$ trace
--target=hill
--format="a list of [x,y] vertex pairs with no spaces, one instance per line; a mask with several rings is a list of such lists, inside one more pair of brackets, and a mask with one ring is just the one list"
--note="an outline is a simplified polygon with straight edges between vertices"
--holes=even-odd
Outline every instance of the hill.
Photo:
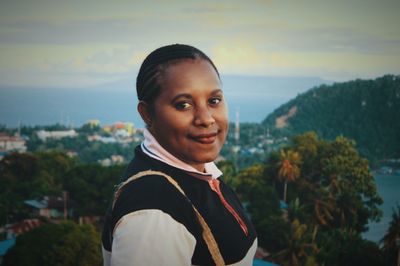
[[278,108],[268,116],[262,123],[263,127],[268,127],[274,136],[287,136],[303,133],[307,131],[315,131],[323,139],[333,139],[340,134],[356,141],[357,147],[362,154],[370,159],[400,158],[400,76],[386,75],[374,80],[357,80],[329,85],[321,85],[301,94]]

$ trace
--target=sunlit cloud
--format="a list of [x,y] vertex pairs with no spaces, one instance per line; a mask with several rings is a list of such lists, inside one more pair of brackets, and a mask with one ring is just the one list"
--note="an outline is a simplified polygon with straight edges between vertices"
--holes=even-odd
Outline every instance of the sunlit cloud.
[[209,54],[216,63],[222,73],[246,75],[315,76],[340,80],[362,77],[374,77],[387,73],[399,74],[400,70],[400,20],[397,13],[400,7],[399,1],[388,0],[379,2],[358,0],[352,1],[319,2],[310,0],[298,1],[211,1],[171,1],[141,2],[122,0],[112,4],[107,1],[81,1],[79,5],[70,1],[58,2],[47,0],[0,1],[0,85],[34,84],[41,86],[60,84],[97,84],[109,79],[116,79],[136,72],[145,56],[153,50],[163,45],[174,43],[192,44]]

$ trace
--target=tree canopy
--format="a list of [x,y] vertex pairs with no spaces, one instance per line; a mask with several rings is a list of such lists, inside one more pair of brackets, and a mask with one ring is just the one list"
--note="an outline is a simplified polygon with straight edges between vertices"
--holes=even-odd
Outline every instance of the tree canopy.
[[[332,141],[320,140],[314,132],[309,132],[302,135],[295,136],[288,145],[280,150],[272,152],[264,164],[253,166],[243,170],[234,178],[230,178],[236,186],[235,188],[244,201],[258,232],[260,245],[271,253],[271,259],[282,265],[352,265],[343,261],[356,261],[362,257],[365,250],[381,254],[377,244],[361,239],[361,233],[367,230],[368,221],[377,221],[381,216],[379,205],[383,202],[378,194],[374,179],[370,172],[368,161],[360,156],[356,150],[354,142],[343,137],[338,137]],[[353,243],[351,247],[354,253],[352,258],[345,248],[351,248],[346,245],[340,246],[344,242]],[[375,260],[370,259],[371,265],[379,265],[381,258],[377,255]],[[286,198],[287,208],[279,202],[279,198]],[[285,185],[288,180],[292,181],[285,191]],[[342,254],[340,259],[334,256]],[[342,260],[346,254],[346,259]]]
[[[294,99],[283,105],[270,114],[263,122],[264,127],[271,129],[272,133],[277,136],[291,136],[304,133],[311,130],[316,131],[321,138],[332,140],[341,135],[356,140],[359,152],[370,159],[400,158],[400,138],[397,138],[400,134],[400,76],[387,75],[373,80],[357,80],[329,85],[322,85],[299,95]],[[276,118],[285,117],[294,106],[297,112],[286,119],[286,126],[282,128],[276,128]]]
[[29,216],[23,206],[25,200],[34,199],[40,199],[45,196],[60,196],[63,191],[68,191],[69,201],[73,202],[74,214],[75,217],[82,215],[103,215],[112,196],[115,183],[116,185],[126,165],[121,165],[106,167],[96,164],[83,164],[61,152],[51,151],[53,152],[25,153],[21,154],[15,153],[6,156],[0,162],[0,207],[0,224],[4,224],[8,222],[18,221]]
[[3,261],[3,265],[22,266],[28,265],[37,266],[68,266],[72,265],[83,266],[98,266],[102,264],[100,249],[100,236],[96,231],[92,225],[78,225],[72,222],[64,222],[60,224],[47,224],[34,229],[29,232],[17,237],[16,244],[7,253]]

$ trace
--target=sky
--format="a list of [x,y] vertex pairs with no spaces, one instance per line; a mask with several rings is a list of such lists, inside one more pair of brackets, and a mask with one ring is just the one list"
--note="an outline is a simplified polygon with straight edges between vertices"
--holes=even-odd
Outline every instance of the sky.
[[272,76],[318,77],[334,81],[343,81],[359,78],[373,78],[387,74],[400,74],[400,1],[396,0],[338,0],[334,1],[312,0],[275,1],[261,0],[239,1],[235,0],[137,1],[72,0],[68,1],[48,0],[0,0],[0,86],[57,87],[75,87],[90,86],[130,78],[134,79],[142,61],[148,53],[161,46],[173,43],[182,43],[194,45],[210,56],[222,74]]

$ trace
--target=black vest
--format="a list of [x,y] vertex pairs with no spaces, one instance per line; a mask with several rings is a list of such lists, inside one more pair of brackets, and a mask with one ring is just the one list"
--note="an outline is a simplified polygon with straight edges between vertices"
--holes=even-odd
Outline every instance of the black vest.
[[217,193],[212,190],[208,182],[194,177],[184,171],[147,156],[138,145],[135,151],[135,157],[127,168],[123,176],[123,181],[139,172],[147,170],[161,171],[173,178],[185,192],[190,202],[173,186],[163,177],[154,175],[143,177],[127,184],[116,202],[114,209],[107,212],[102,237],[103,248],[111,252],[112,240],[112,234],[115,224],[125,215],[139,210],[150,209],[158,209],[168,214],[187,229],[196,238],[196,245],[191,264],[198,265],[215,265],[202,237],[202,230],[191,205],[191,203],[199,210],[213,233],[226,264],[232,264],[242,260],[246,255],[255,241],[256,233],[235,193],[220,179],[220,188],[224,198],[246,224],[248,231],[247,236],[235,218],[222,203]]

